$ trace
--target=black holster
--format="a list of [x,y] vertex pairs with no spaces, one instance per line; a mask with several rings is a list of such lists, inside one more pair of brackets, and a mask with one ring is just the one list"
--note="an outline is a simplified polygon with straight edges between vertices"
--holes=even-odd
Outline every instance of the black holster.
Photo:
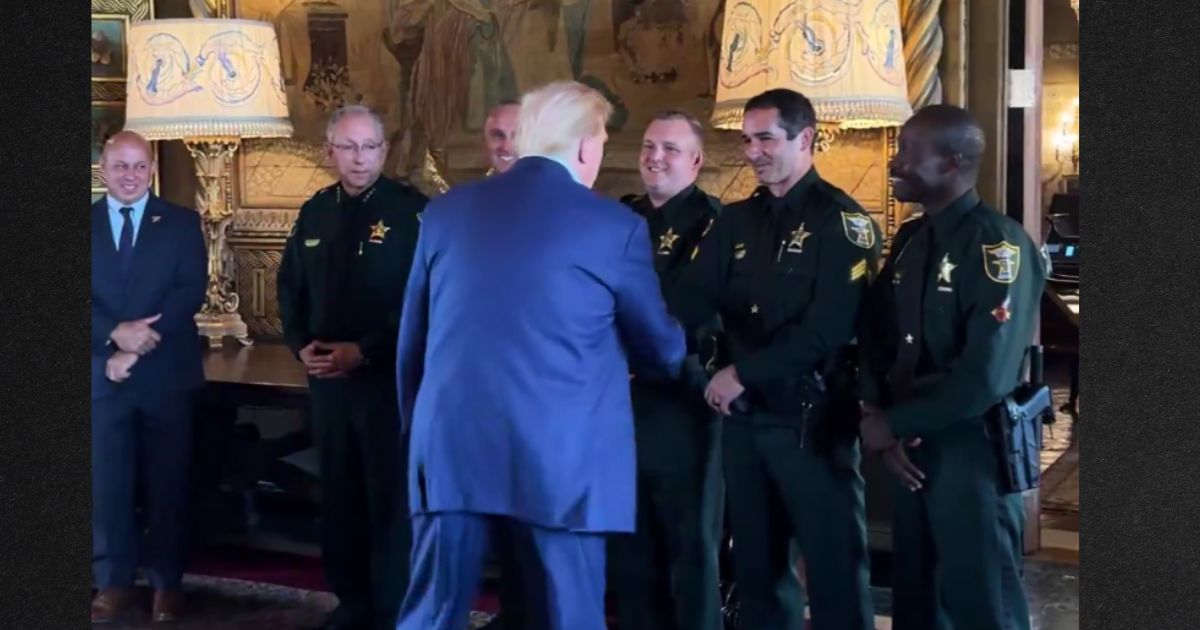
[[1019,493],[1039,486],[1040,480],[1040,452],[1042,445],[1043,416],[1051,406],[1051,394],[1048,386],[1023,384],[990,409],[985,416],[985,425],[996,453],[999,467],[999,489],[1002,494]]

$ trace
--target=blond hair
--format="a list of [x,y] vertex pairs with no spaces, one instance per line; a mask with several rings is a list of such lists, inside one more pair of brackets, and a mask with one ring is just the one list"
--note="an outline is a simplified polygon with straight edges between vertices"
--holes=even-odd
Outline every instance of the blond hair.
[[601,134],[613,110],[611,103],[597,90],[575,81],[557,81],[534,90],[522,96],[515,143],[517,154],[524,156],[537,155],[563,157],[570,153],[581,139]]

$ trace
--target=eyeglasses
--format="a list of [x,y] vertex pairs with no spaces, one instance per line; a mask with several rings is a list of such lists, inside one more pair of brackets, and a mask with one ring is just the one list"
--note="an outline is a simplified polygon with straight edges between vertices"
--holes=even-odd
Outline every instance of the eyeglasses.
[[360,146],[353,143],[348,144],[328,143],[333,149],[339,152],[349,154],[361,152],[364,153],[374,153],[380,150],[385,144],[380,142],[378,143],[367,143]]

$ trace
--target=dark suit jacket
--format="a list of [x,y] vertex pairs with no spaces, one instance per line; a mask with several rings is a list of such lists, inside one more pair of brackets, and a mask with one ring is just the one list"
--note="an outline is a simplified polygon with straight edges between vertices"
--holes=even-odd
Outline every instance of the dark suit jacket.
[[460,511],[509,516],[535,525],[579,531],[633,531],[635,522],[635,447],[627,360],[633,358],[662,373],[677,374],[686,350],[682,329],[668,314],[653,265],[647,222],[616,201],[605,199],[574,181],[564,166],[542,157],[525,157],[504,174],[454,189],[430,202],[426,210],[407,287],[398,346],[398,391],[403,421],[411,427],[409,472],[410,504],[414,512]]
[[[137,232],[132,269],[127,279],[122,278],[105,198],[92,205],[91,360],[92,400],[98,400],[126,390],[140,396],[199,389],[204,383],[200,342],[194,317],[204,302],[207,278],[207,255],[198,212],[169,203],[151,194]],[[105,377],[105,363],[118,348],[108,337],[119,323],[148,317],[159,313],[163,316],[152,326],[163,338],[154,350],[139,359],[131,371],[131,377],[119,385]]]

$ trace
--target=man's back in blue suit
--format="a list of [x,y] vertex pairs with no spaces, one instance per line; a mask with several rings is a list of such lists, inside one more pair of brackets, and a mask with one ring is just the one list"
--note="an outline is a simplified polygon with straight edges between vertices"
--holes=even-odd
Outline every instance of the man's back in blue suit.
[[652,265],[650,241],[643,218],[573,182],[564,166],[543,158],[525,158],[507,174],[451,191],[431,204],[425,218],[400,336],[399,386],[403,418],[411,425],[410,500],[414,512],[466,511],[507,516],[544,527],[596,532],[633,531],[635,457],[626,349],[646,363],[670,370],[684,358],[683,334],[668,317]]
[[[602,155],[603,121],[612,108],[595,91],[575,83],[551,85],[523,98],[520,127],[539,132],[538,116],[549,116],[561,136],[593,123],[582,139],[559,138],[571,160],[539,157],[526,140],[523,157],[505,173],[451,190],[428,205],[408,285],[399,338],[397,374],[401,416],[410,438],[409,493],[414,520],[413,578],[397,628],[404,630],[461,628],[475,591],[490,530],[502,526],[523,549],[522,559],[538,558],[521,587],[530,600],[531,627],[582,630],[604,628],[604,533],[632,531],[635,525],[635,449],[629,388],[629,363],[675,376],[686,352],[683,331],[668,315],[652,262],[652,249],[645,221],[620,204],[589,191]],[[562,121],[576,116],[576,128]]]

